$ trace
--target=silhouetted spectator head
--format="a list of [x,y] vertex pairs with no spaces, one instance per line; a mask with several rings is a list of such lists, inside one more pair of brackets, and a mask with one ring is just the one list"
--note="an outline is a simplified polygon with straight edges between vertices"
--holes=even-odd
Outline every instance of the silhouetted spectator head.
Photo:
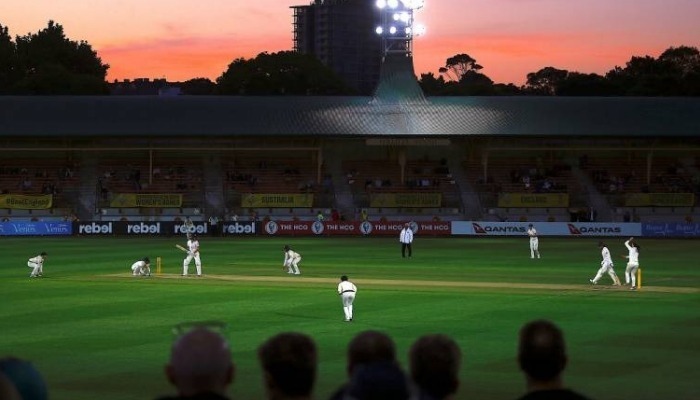
[[14,390],[6,385],[7,393],[12,394],[17,393],[22,400],[44,400],[48,399],[48,391],[44,380],[42,376],[34,366],[30,362],[12,357],[0,359],[0,372],[14,388]]
[[0,399],[7,400],[22,400],[16,388],[12,382],[2,373],[0,373]]
[[410,397],[408,381],[405,375],[396,362],[388,361],[379,361],[356,366],[346,391],[346,399],[359,400],[404,400]]
[[521,328],[519,337],[518,360],[520,367],[526,375],[529,381],[541,382],[560,381],[560,376],[567,364],[567,358],[564,339],[562,331],[554,324],[545,320],[537,320],[528,323]]
[[264,382],[269,399],[277,399],[294,398],[298,399],[311,397],[317,370],[317,351],[315,343],[309,336],[299,333],[290,332],[278,334],[269,339],[258,348],[258,355],[264,374]]
[[178,338],[172,346],[170,360],[165,369],[166,375],[171,383],[178,389],[180,396],[192,396],[205,393],[213,393],[224,396],[227,388],[233,381],[235,369],[232,359],[228,342],[221,334],[203,327],[197,327]]
[[410,377],[420,390],[434,399],[443,399],[455,393],[459,385],[459,371],[462,357],[460,348],[455,341],[446,335],[438,334],[431,334],[420,337],[412,346],[409,352]]
[[396,362],[396,351],[394,342],[389,336],[381,332],[372,330],[368,330],[357,334],[350,342],[348,346],[348,372],[351,376],[355,367],[362,364],[367,364],[375,362]]

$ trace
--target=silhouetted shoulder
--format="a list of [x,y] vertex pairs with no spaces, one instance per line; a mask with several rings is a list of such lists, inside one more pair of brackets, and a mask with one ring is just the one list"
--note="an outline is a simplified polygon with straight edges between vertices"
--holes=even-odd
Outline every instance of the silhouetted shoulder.
[[573,391],[568,389],[557,389],[553,390],[534,391],[526,394],[517,400],[591,400],[591,399]]

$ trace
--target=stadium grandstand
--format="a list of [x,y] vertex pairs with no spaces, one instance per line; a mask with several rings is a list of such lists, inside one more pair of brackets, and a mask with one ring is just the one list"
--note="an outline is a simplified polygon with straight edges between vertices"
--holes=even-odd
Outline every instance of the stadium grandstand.
[[424,97],[416,82],[411,57],[386,57],[378,89],[373,97],[220,96],[136,97],[0,97],[0,139],[2,146],[0,173],[0,217],[4,220],[89,220],[176,221],[188,217],[199,221],[214,215],[228,219],[314,220],[319,215],[357,221],[365,214],[370,219],[521,221],[687,221],[700,221],[697,197],[700,187],[700,98]]

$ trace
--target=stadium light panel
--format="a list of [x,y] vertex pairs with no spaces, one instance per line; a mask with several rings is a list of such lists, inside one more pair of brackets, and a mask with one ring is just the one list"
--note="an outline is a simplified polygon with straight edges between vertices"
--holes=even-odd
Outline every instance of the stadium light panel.
[[397,31],[397,28],[395,26],[391,26],[389,30],[390,34],[394,35]]
[[382,9],[386,7],[387,5],[386,0],[377,0],[376,3],[375,2],[377,8]]
[[387,3],[388,7],[394,9],[398,7],[399,3],[399,1],[397,0],[387,0]]
[[375,30],[375,32],[379,35],[383,34],[383,28],[380,26],[378,26]]

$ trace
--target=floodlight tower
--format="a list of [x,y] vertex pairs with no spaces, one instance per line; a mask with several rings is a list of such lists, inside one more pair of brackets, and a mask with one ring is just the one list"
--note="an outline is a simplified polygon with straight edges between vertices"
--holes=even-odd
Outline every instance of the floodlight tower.
[[376,27],[375,31],[382,39],[383,57],[392,54],[401,54],[411,58],[412,55],[412,43],[413,37],[424,33],[424,28],[414,23],[414,12],[424,6],[424,0],[376,0],[376,5],[380,12],[380,25]]

